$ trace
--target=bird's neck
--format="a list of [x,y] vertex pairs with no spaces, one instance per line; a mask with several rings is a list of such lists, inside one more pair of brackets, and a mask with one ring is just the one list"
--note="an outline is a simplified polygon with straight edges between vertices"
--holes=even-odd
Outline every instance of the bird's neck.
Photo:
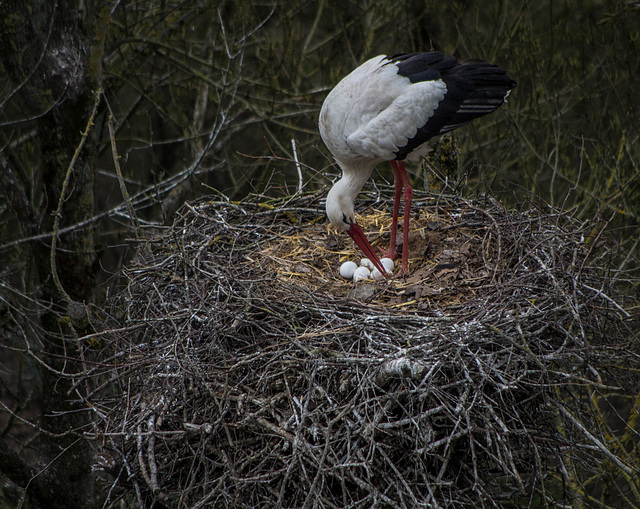
[[340,165],[343,171],[343,177],[336,183],[334,187],[338,188],[339,192],[348,196],[354,201],[366,182],[370,178],[376,163],[371,164],[364,164],[356,166],[351,165],[349,166],[341,164]]
[[343,176],[332,188],[327,195],[326,206],[327,215],[332,224],[338,227],[347,230],[355,221],[354,202],[359,192],[371,174],[373,167],[355,170],[350,166],[341,165],[343,172]]

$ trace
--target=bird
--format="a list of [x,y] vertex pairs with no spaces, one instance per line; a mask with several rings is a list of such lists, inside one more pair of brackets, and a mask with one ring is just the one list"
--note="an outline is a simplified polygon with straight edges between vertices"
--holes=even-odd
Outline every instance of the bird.
[[429,151],[428,140],[463,126],[475,119],[493,112],[503,104],[516,84],[499,66],[475,59],[461,60],[437,51],[377,56],[366,61],[341,80],[326,97],[319,114],[319,131],[323,141],[342,171],[342,176],[333,186],[326,197],[326,214],[331,223],[348,234],[382,274],[386,274],[376,253],[356,220],[353,202],[379,162],[390,161],[394,176],[394,203],[389,250],[380,249],[381,254],[393,259],[397,257],[396,240],[400,199],[404,200],[403,242],[401,272],[408,272],[408,240],[410,212],[413,192],[403,161],[417,161]]

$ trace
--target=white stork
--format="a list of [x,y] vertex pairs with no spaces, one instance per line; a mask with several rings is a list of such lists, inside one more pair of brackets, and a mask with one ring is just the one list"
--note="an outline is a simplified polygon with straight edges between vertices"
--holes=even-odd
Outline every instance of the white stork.
[[406,273],[408,266],[408,240],[410,211],[413,192],[403,161],[417,161],[430,150],[426,142],[432,138],[467,124],[475,118],[491,113],[504,103],[510,91],[516,84],[500,67],[478,60],[459,61],[455,58],[437,52],[375,56],[360,66],[339,82],[324,101],[319,118],[319,128],[322,139],[343,171],[342,178],[331,188],[326,200],[326,212],[331,223],[347,232],[365,254],[381,272],[385,274],[378,257],[355,218],[354,201],[376,165],[382,161],[390,161],[394,173],[395,191],[391,236],[389,250],[380,252],[391,258],[396,258],[396,238],[400,196],[404,196],[402,271]]

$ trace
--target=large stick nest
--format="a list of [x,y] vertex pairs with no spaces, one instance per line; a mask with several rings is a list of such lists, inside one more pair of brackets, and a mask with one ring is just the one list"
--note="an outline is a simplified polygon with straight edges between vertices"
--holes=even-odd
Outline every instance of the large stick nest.
[[[113,451],[119,480],[135,488],[140,504],[154,500],[171,507],[434,507],[496,505],[508,501],[570,496],[562,489],[568,460],[574,469],[589,468],[589,456],[597,455],[620,463],[593,433],[584,433],[589,417],[579,413],[579,387],[604,387],[624,363],[637,362],[625,342],[627,315],[602,271],[594,267],[588,227],[555,212],[509,212],[493,201],[476,202],[417,194],[412,221],[409,274],[384,281],[353,284],[338,277],[340,262],[361,258],[348,236],[327,226],[318,195],[305,195],[270,203],[255,199],[235,204],[223,198],[184,206],[172,227],[145,242],[135,263],[126,272],[128,287],[112,302],[118,317],[106,340],[114,356],[107,370],[111,396],[98,391],[92,396],[104,445]],[[375,245],[387,246],[390,218],[373,193],[359,202],[369,206],[359,221]]]

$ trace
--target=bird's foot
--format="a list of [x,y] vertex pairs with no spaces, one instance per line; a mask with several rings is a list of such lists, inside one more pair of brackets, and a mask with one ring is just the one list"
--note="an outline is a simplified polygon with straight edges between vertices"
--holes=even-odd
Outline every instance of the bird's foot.
[[[393,260],[399,256],[395,247],[391,247],[387,250],[381,249],[383,248],[378,247],[379,253],[380,251],[381,257],[379,258],[389,258]],[[404,253],[402,253],[402,260],[400,268],[399,274],[408,274],[408,256],[404,256]]]
[[378,249],[381,255],[381,258],[389,258],[393,260],[397,257],[397,253],[396,248],[395,246],[389,246],[391,247],[387,250],[381,249],[383,248],[378,247]]
[[[377,247],[381,255],[381,258],[389,258],[394,260],[399,256],[395,247],[391,247],[387,250],[381,249],[383,248]],[[403,252],[401,265],[399,274],[408,274],[408,257],[405,257]]]

